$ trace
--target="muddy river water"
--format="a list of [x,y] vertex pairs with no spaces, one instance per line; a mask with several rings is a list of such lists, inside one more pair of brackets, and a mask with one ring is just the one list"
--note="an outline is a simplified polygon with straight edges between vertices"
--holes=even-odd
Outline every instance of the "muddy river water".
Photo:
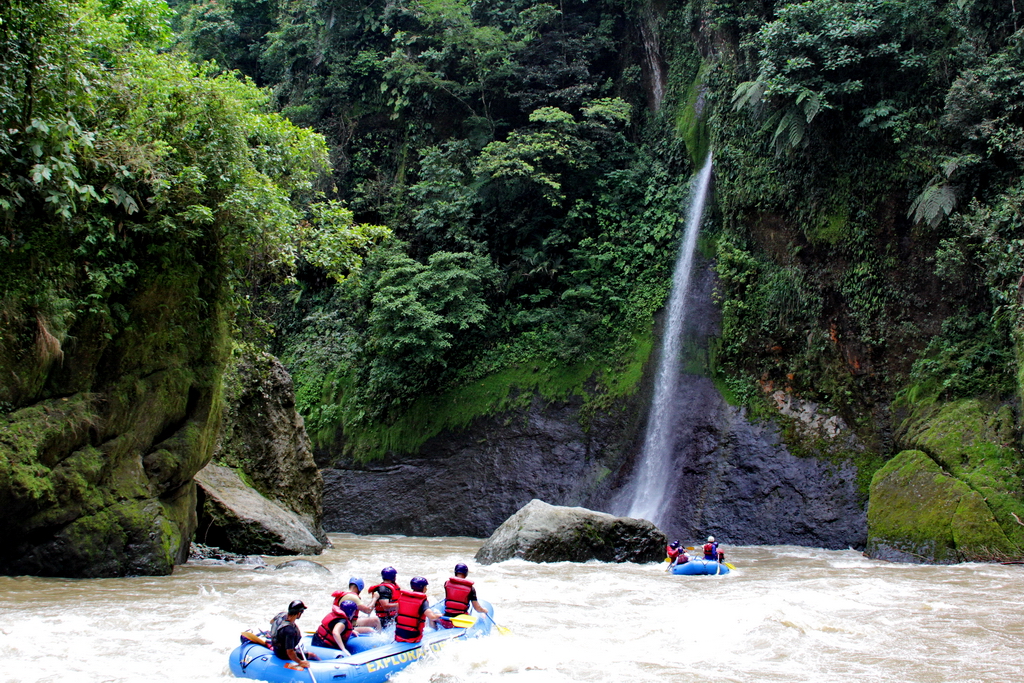
[[[382,567],[393,564],[403,587],[414,574],[428,577],[430,597],[440,597],[442,584],[456,561],[468,562],[481,598],[494,603],[496,621],[512,633],[452,644],[436,656],[426,657],[392,679],[393,683],[528,683],[656,681],[685,682],[832,682],[955,683],[1024,681],[1024,565],[903,566],[869,560],[856,551],[828,551],[789,546],[724,547],[737,571],[722,577],[671,576],[659,565],[507,562],[481,567],[471,560],[482,541],[468,538],[416,538],[331,534],[334,547],[313,560],[331,570],[255,570],[250,566],[180,566],[171,576],[82,580],[0,577],[0,681],[165,682],[199,683],[232,680],[227,661],[242,629],[261,628],[292,599],[302,599],[310,607],[298,625],[312,630],[329,608],[331,591],[343,586],[352,574],[374,583]],[[289,558],[266,558],[274,565]]]

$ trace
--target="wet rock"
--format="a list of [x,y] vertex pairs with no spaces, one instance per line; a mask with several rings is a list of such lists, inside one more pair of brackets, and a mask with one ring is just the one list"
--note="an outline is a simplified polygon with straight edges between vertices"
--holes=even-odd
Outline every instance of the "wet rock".
[[297,559],[280,563],[274,566],[275,571],[281,570],[294,571],[309,571],[317,573],[330,575],[332,572],[328,568],[321,564],[313,561],[301,559]]
[[514,558],[519,558],[536,562],[556,562],[561,561],[584,562],[590,560],[609,562],[655,562],[663,560],[666,543],[666,536],[647,520],[619,517],[578,507],[553,506],[536,499],[530,502],[502,524],[491,536],[477,553],[475,559],[483,565]]
[[[264,352],[248,352],[234,358],[226,371],[223,425],[213,460],[219,466],[231,468],[237,475],[227,486],[232,490],[247,488],[258,494],[247,498],[246,524],[239,523],[239,514],[225,512],[224,496],[213,494],[223,474],[199,477],[202,482],[197,540],[246,554],[318,554],[329,542],[322,528],[322,479],[314,462],[302,418],[296,412],[291,377],[276,358]],[[274,520],[263,533],[255,533],[253,526],[259,519]],[[285,531],[302,527],[304,532]],[[256,515],[253,504],[263,511]]]
[[210,463],[194,477],[203,494],[203,519],[208,520],[206,528],[200,528],[200,537],[217,546],[236,553],[277,555],[316,554],[321,553],[325,545],[316,538],[304,519],[294,512],[267,498],[245,483],[235,470]]
[[244,555],[230,552],[223,549],[202,544],[191,543],[188,560],[188,564],[211,565],[225,565],[229,564],[250,565],[257,567],[265,567],[267,562],[259,555]]

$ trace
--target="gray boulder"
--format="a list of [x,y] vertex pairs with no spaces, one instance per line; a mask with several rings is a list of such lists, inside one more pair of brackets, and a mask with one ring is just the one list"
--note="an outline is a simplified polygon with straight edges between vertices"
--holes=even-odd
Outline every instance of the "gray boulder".
[[592,559],[607,562],[655,562],[663,560],[667,538],[656,526],[647,520],[619,517],[578,507],[552,506],[535,498],[502,524],[484,544],[475,556],[476,561],[484,565],[519,557],[534,562],[554,562],[563,561],[584,562]]
[[195,475],[195,479],[204,497],[201,514],[203,521],[197,535],[206,545],[213,545],[235,553],[251,554],[256,553],[272,555],[319,554],[326,546],[318,538],[302,516],[265,497],[244,482],[235,470],[211,463]]

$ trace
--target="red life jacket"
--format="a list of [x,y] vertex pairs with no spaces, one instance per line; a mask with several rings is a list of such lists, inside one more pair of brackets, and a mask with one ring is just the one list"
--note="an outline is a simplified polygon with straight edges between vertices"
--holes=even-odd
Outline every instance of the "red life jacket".
[[680,549],[669,546],[667,549],[667,555],[670,560],[674,559],[680,554]]
[[395,642],[420,642],[422,638],[425,617],[419,608],[426,603],[427,597],[425,593],[409,591],[402,591],[398,601],[398,610],[396,619]]
[[[397,615],[399,607],[395,606],[388,608],[384,607],[378,599],[374,607],[376,615],[382,619],[392,619]],[[368,594],[371,594],[382,586],[386,586],[390,588],[392,592],[392,602],[398,603],[403,593],[397,584],[385,581],[369,588]]]
[[340,590],[332,592],[332,596],[334,599],[334,605],[339,607],[341,602],[345,600],[345,596],[349,595],[356,596],[351,600],[358,605],[362,604],[358,594],[352,591],[345,589],[347,590]]
[[338,621],[342,621],[344,625],[342,632],[342,642],[346,642],[353,633],[354,627],[349,617],[339,607],[335,606],[330,613],[325,616],[315,632],[315,636],[325,643],[327,647],[331,647],[340,649],[340,646],[335,639],[333,630]]
[[473,588],[473,582],[463,578],[457,577],[451,577],[444,585],[446,595],[444,616],[448,617],[467,614],[469,610],[469,597]]
[[704,559],[719,560],[718,545],[717,543],[709,543],[704,544],[703,549],[704,555]]

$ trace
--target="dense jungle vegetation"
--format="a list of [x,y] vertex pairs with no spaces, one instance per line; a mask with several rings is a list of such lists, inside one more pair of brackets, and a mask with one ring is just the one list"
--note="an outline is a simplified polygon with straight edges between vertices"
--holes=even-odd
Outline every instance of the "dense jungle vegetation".
[[[715,208],[706,228],[706,251],[716,259],[723,319],[710,368],[731,400],[758,407],[764,392],[781,387],[832,406],[871,433],[897,394],[909,401],[1015,393],[1020,302],[1024,141],[1024,33],[1016,4],[989,0],[808,0],[804,2],[445,0],[140,0],[3,1],[0,29],[3,249],[6,307],[17,299],[56,341],[87,313],[108,326],[122,325],[116,295],[143,261],[159,260],[167,250],[208,251],[211,244],[227,245],[221,268],[236,303],[236,338],[272,348],[290,367],[310,434],[322,448],[341,445],[360,458],[415,446],[427,433],[515,400],[514,387],[555,396],[581,390],[593,404],[632,389],[667,289],[690,175],[709,147],[715,151]],[[656,34],[664,98],[652,94],[651,35]]]

